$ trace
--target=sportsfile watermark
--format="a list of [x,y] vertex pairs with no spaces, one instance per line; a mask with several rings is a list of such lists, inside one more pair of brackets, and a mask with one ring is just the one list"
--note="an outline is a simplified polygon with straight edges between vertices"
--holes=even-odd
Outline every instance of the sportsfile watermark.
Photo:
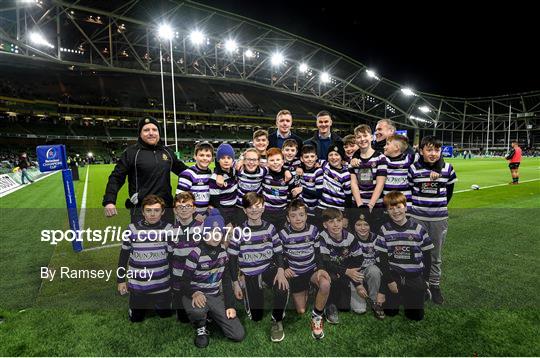
[[155,229],[142,229],[134,231],[117,226],[108,226],[104,229],[93,229],[89,228],[82,230],[54,230],[47,229],[41,230],[41,234],[40,241],[56,245],[62,242],[69,242],[78,241],[92,243],[99,243],[103,245],[133,241],[160,242],[169,241],[167,242],[177,243],[181,241],[193,241],[197,242],[223,239],[225,241],[250,241],[252,232],[250,227],[203,227],[199,226],[187,228]]

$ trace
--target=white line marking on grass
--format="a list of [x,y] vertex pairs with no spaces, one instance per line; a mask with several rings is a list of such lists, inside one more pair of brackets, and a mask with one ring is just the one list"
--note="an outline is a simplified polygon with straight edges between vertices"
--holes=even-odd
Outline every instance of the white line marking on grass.
[[108,248],[121,246],[123,244],[118,243],[116,244],[111,244],[99,246],[93,247],[83,250],[83,252],[87,251],[91,251],[104,249]]
[[[479,190],[502,186],[508,186],[511,184],[505,183],[503,184],[498,184],[489,186],[479,187],[481,188],[476,190]],[[476,189],[465,189],[463,190],[456,191],[453,193],[459,193],[473,191]],[[521,181],[518,183],[524,183],[528,182],[539,181],[540,179],[530,179],[532,180],[527,180]]]
[[84,231],[85,218],[86,210],[87,192],[89,176],[89,171],[90,165],[88,165],[87,168],[85,181],[82,199],[81,202],[81,206],[79,216],[79,228]]
[[[0,198],[24,188],[31,186],[32,184],[27,185],[25,184],[26,185],[21,185],[15,188],[0,194]],[[34,183],[42,180],[52,175],[61,172],[59,171],[54,171],[34,180]]]

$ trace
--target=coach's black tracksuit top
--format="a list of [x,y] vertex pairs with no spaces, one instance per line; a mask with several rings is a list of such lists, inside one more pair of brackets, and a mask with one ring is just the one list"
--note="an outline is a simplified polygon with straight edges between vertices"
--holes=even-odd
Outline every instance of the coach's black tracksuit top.
[[[117,194],[128,175],[128,185],[129,197],[138,192],[138,207],[141,203],[145,196],[152,194],[159,196],[163,199],[168,207],[172,207],[173,198],[171,194],[172,190],[170,182],[170,171],[178,175],[187,168],[185,164],[177,159],[172,150],[164,147],[161,141],[156,145],[152,146],[144,142],[139,138],[137,143],[128,147],[121,156],[109,177],[103,201],[103,206],[111,203],[116,204]],[[126,201],[126,207],[130,207],[128,201]]]

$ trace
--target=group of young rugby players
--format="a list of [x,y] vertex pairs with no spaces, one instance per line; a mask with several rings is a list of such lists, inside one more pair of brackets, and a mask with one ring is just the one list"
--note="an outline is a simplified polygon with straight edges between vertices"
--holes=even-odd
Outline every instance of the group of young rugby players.
[[425,300],[429,299],[438,304],[444,303],[440,288],[441,252],[447,231],[448,205],[457,179],[452,166],[441,158],[441,143],[434,137],[423,137],[416,153],[409,146],[407,137],[395,135],[388,138],[383,153],[372,148],[372,129],[367,125],[358,125],[352,134],[329,144],[326,157],[319,158],[320,148],[308,142],[303,144],[294,139],[284,139],[281,148],[269,147],[268,131],[258,129],[253,136],[254,147],[245,150],[238,159],[231,145],[223,143],[216,149],[208,142],[197,143],[194,150],[195,165],[180,173],[174,204],[174,223],[164,221],[165,203],[159,196],[149,195],[142,202],[143,220],[129,224],[131,235],[122,244],[118,267],[128,267],[132,274],[130,280],[118,279],[118,289],[121,294],[129,292],[129,319],[134,322],[144,320],[146,311],[151,308],[160,316],[170,316],[173,308],[179,320],[194,325],[196,347],[206,347],[209,343],[208,321],[213,321],[232,341],[242,341],[246,334],[236,311],[237,300],[243,300],[247,315],[253,321],[262,321],[265,305],[264,290],[271,290],[271,341],[278,342],[285,338],[283,321],[290,296],[298,314],[305,314],[311,301],[310,326],[314,339],[324,338],[323,320],[338,325],[340,311],[366,312],[369,308],[379,320],[398,314],[402,305],[406,317],[413,320],[423,320]]

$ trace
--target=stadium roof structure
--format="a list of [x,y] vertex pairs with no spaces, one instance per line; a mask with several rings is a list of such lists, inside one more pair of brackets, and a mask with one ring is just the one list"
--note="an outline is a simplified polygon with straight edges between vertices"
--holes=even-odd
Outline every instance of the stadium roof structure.
[[[0,53],[23,56],[101,71],[119,71],[137,73],[160,73],[160,53],[162,53],[164,71],[169,72],[173,66],[175,76],[204,77],[259,86],[289,94],[317,99],[329,107],[345,109],[370,120],[389,118],[409,128],[430,129],[465,132],[483,130],[490,121],[492,131],[506,131],[509,114],[514,120],[515,130],[530,131],[540,116],[540,91],[491,97],[468,98],[450,97],[416,91],[373,72],[359,61],[322,45],[260,22],[191,1],[117,0],[100,1],[28,0],[10,0],[2,2],[0,9],[0,38],[2,42]],[[157,33],[167,31],[171,40],[161,38]],[[360,35],[355,46],[361,46]]]

